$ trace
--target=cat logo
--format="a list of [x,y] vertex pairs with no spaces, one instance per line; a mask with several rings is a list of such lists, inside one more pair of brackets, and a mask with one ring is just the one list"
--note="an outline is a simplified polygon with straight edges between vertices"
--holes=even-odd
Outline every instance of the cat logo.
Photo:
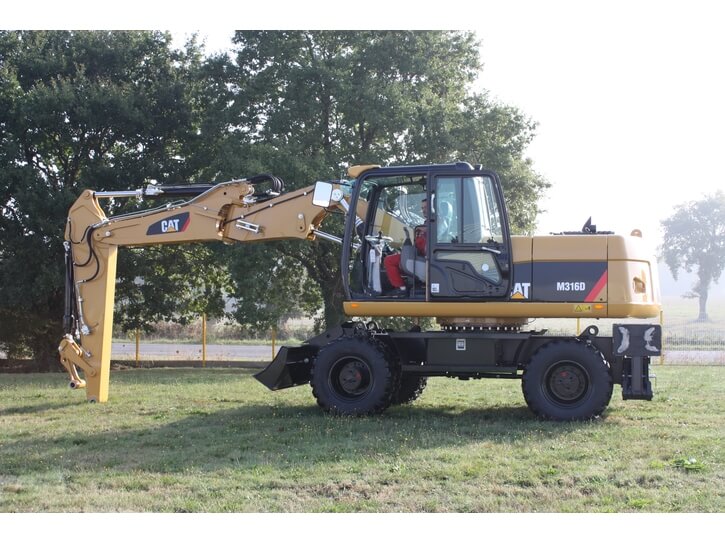
[[515,283],[513,290],[510,297],[513,300],[528,300],[531,283]]
[[190,221],[190,215],[188,211],[159,221],[149,226],[147,231],[147,235],[151,235],[176,233],[185,231],[189,225]]
[[177,232],[179,229],[179,219],[172,219],[170,220],[165,220],[161,221],[161,230],[166,233],[173,232]]

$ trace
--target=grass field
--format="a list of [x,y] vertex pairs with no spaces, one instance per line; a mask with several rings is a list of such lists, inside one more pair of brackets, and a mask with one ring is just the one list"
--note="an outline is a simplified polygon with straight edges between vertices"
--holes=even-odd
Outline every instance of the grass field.
[[159,512],[722,512],[725,506],[725,456],[724,449],[725,367],[657,367],[656,398],[651,402],[621,401],[619,386],[604,418],[594,422],[564,424],[536,421],[524,405],[518,381],[488,380],[464,382],[434,378],[420,400],[410,406],[392,408],[379,418],[328,418],[316,407],[308,386],[271,394],[244,369],[164,369],[117,371],[112,374],[110,403],[100,405],[86,404],[84,394],[68,390],[63,374],[0,374],[0,512],[150,511]]

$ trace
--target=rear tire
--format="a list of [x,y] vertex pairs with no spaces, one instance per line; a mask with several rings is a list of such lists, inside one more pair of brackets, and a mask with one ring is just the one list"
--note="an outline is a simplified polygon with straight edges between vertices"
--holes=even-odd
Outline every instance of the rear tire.
[[427,384],[427,377],[422,377],[408,374],[404,374],[400,380],[400,384],[394,396],[392,404],[397,405],[410,403],[416,400],[423,392]]
[[530,409],[541,418],[560,421],[587,420],[597,417],[606,409],[612,396],[613,386],[609,365],[598,350],[590,345],[574,340],[553,341],[539,348],[532,357],[523,374],[522,388],[525,399]]
[[397,386],[396,378],[398,374],[394,358],[390,357],[384,345],[368,337],[341,337],[320,350],[312,365],[311,386],[318,405],[325,411],[335,415],[369,415],[383,412],[391,403]]

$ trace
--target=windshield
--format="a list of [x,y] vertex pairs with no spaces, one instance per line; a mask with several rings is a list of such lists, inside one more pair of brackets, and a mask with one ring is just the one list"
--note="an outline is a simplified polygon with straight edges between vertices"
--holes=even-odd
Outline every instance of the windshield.
[[437,240],[441,243],[467,243],[480,244],[503,243],[500,211],[497,203],[491,178],[482,175],[474,177],[441,177],[437,179],[434,206],[437,219]]

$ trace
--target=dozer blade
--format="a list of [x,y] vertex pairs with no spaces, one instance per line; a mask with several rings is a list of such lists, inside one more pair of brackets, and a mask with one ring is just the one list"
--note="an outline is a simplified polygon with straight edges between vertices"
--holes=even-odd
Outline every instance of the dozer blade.
[[309,383],[312,360],[316,355],[319,348],[309,345],[298,347],[281,347],[277,355],[271,364],[254,376],[257,380],[271,390],[277,390]]

